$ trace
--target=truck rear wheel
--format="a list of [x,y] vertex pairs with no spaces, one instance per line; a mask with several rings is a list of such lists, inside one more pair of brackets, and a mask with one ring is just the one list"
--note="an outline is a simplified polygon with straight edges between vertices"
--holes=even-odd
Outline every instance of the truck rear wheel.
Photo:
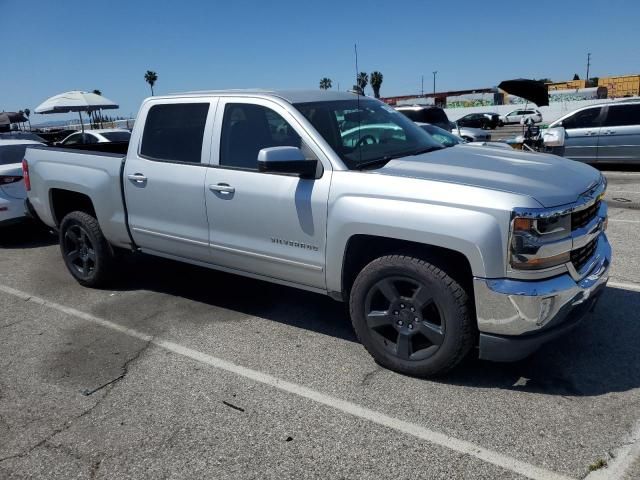
[[111,249],[101,230],[97,220],[85,212],[75,211],[66,215],[61,222],[59,232],[59,239],[62,256],[69,271],[80,284],[90,287],[100,287],[106,284],[110,277],[114,261]]
[[362,344],[380,365],[403,374],[424,377],[446,373],[462,361],[472,347],[473,339],[472,321],[469,314],[467,293],[457,282],[439,268],[421,259],[402,255],[392,255],[376,259],[367,265],[356,278],[350,294],[350,314],[355,331]]

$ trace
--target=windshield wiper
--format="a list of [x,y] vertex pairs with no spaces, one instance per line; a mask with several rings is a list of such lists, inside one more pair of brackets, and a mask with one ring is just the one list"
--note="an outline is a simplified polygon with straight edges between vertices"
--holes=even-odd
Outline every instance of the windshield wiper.
[[408,152],[404,152],[392,155],[383,156],[383,157],[364,162],[357,165],[356,169],[360,170],[376,165],[380,164],[382,166],[391,160],[404,157],[410,156],[414,156],[422,154],[431,152],[437,150],[445,148],[441,146],[431,146],[417,150]]

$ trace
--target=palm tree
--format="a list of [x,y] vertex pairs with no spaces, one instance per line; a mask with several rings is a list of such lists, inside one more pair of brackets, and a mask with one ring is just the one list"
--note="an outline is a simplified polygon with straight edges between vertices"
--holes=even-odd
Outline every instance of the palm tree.
[[324,77],[319,82],[320,89],[326,90],[332,88],[332,81],[330,78]]
[[360,72],[357,77],[357,85],[363,95],[364,95],[366,86],[368,85],[369,79],[369,78],[366,72]]
[[154,95],[154,91],[153,88],[158,78],[158,76],[156,72],[149,70],[148,69],[144,76],[146,82],[150,85],[151,93],[152,97]]
[[375,71],[370,74],[370,78],[371,86],[374,92],[374,97],[376,98],[380,98],[380,88],[383,81],[383,75],[380,71]]

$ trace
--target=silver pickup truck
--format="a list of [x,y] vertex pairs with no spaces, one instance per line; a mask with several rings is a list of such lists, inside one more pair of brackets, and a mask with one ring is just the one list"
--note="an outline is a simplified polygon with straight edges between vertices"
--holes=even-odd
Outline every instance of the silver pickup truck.
[[446,149],[401,113],[376,100],[347,93],[315,91],[213,91],[149,98],[141,105],[126,155],[50,148],[28,148],[23,167],[28,192],[27,209],[59,233],[61,253],[68,270],[82,285],[98,287],[115,278],[119,250],[137,251],[321,293],[348,303],[356,335],[378,363],[409,375],[426,376],[447,372],[478,346],[480,358],[501,361],[522,359],[545,342],[573,328],[594,305],[607,280],[612,251],[605,234],[608,210],[602,198],[607,184],[601,174],[590,166],[549,155],[458,145]]

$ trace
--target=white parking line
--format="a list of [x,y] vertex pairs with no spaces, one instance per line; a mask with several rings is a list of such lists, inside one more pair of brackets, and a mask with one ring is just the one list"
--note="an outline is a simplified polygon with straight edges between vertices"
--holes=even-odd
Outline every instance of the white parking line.
[[462,454],[472,456],[483,461],[534,480],[569,480],[566,476],[516,459],[507,455],[490,450],[470,442],[452,437],[409,422],[398,419],[348,401],[319,392],[304,386],[289,382],[262,372],[237,365],[233,363],[169,341],[156,339],[153,336],[66,306],[40,298],[4,285],[0,285],[0,291],[18,298],[41,305],[79,319],[87,321],[149,343],[174,353],[257,382],[276,388],[287,393],[299,396],[342,412],[415,437]]
[[612,218],[610,217],[608,221],[611,222],[631,223],[640,223],[640,220],[632,220],[620,219]]
[[623,282],[609,281],[608,283],[607,281],[607,286],[627,290],[633,291],[640,292],[640,284],[627,282]]
[[626,473],[636,460],[640,459],[640,422],[639,421],[629,440],[630,441],[617,450],[614,459],[605,468],[592,472],[584,478],[587,480],[620,480],[624,479]]
[[611,196],[613,194],[627,193],[636,194],[640,194],[640,190],[634,191],[622,190],[618,190],[608,189],[607,192],[607,196]]

